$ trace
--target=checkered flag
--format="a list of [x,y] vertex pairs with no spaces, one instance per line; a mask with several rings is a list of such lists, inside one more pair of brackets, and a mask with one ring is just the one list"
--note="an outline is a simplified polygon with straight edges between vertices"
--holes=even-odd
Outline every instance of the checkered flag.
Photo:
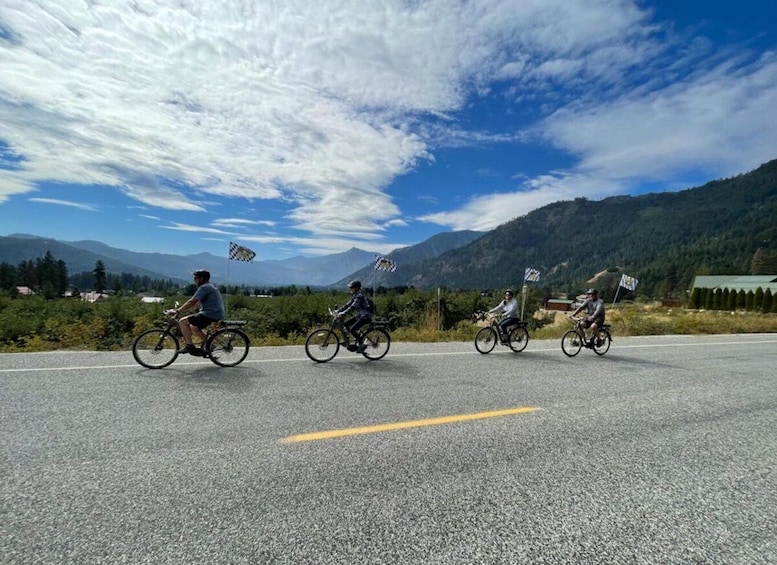
[[526,268],[525,273],[525,281],[530,282],[539,282],[540,278],[540,271],[532,268]]
[[252,262],[257,253],[248,248],[237,244],[230,241],[229,259],[236,261]]
[[620,286],[625,288],[630,291],[634,292],[637,286],[639,281],[633,277],[623,274],[620,281]]
[[396,263],[390,259],[376,255],[376,259],[374,267],[375,270],[389,272],[396,272]]

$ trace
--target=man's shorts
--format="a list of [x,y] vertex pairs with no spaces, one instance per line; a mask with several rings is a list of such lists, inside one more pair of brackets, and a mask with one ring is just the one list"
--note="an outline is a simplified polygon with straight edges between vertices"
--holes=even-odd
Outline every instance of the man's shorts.
[[584,328],[589,328],[592,324],[597,323],[598,327],[602,327],[604,324],[604,320],[599,318],[597,318],[592,321],[584,320],[583,320],[582,324]]
[[190,324],[202,330],[214,322],[218,321],[199,313],[186,317]]

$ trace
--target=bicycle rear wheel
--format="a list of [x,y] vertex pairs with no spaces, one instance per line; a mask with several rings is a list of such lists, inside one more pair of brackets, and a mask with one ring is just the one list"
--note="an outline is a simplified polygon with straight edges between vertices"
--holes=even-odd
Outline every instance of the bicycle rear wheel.
[[306,353],[311,360],[320,363],[324,363],[329,361],[335,357],[339,350],[340,345],[338,337],[336,333],[328,328],[320,328],[313,331],[306,339],[305,348]]
[[368,360],[377,360],[382,358],[388,353],[390,346],[390,336],[388,332],[381,328],[372,327],[363,334],[363,344],[366,348],[362,353]]
[[563,352],[569,357],[573,357],[579,353],[582,347],[583,339],[577,331],[573,330],[569,330],[563,335],[561,344]]
[[176,337],[164,329],[157,328],[145,331],[138,336],[133,343],[132,352],[135,360],[144,367],[152,369],[159,369],[167,366],[174,362],[178,355],[179,343]]
[[529,334],[525,327],[515,327],[510,331],[509,338],[509,347],[515,352],[522,352],[526,347],[529,340]]
[[611,342],[611,337],[609,333],[602,331],[602,345],[594,345],[594,349],[595,353],[601,356],[605,354],[609,350]]
[[497,339],[497,333],[490,327],[486,327],[479,330],[475,338],[475,346],[478,352],[482,354],[488,354],[494,349]]
[[249,338],[240,330],[226,328],[217,331],[210,336],[206,342],[205,349],[210,360],[217,365],[224,367],[230,367],[235,366],[242,362],[247,356],[249,349]]

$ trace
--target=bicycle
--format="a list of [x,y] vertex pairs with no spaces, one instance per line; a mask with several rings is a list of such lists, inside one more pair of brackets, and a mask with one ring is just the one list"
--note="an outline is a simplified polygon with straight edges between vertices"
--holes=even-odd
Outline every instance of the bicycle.
[[[168,366],[174,362],[179,355],[180,341],[181,336],[177,317],[169,316],[166,321],[160,322],[163,327],[158,327],[144,331],[134,341],[132,351],[134,359],[142,366],[151,369],[160,369]],[[209,325],[205,330],[206,338],[203,345],[201,356],[210,359],[214,364],[224,367],[232,367],[241,363],[248,354],[250,344],[248,336],[241,330],[248,322],[243,320],[222,320]]]
[[305,344],[305,351],[309,358],[318,363],[324,363],[334,359],[342,345],[355,353],[360,353],[369,360],[378,360],[382,358],[388,353],[391,341],[388,329],[388,321],[373,320],[360,329],[363,344],[360,349],[350,345],[349,333],[346,329],[343,320],[337,316],[336,309],[328,308],[332,320],[329,326],[315,329],[308,335]]
[[511,350],[517,353],[523,351],[528,344],[529,336],[527,328],[528,323],[524,321],[518,321],[510,329],[505,342],[499,338],[501,328],[498,326],[502,316],[481,312],[477,312],[472,316],[475,321],[479,320],[490,319],[489,325],[480,329],[475,336],[475,348],[482,354],[487,354],[491,352],[498,342],[504,345],[509,346]]
[[601,338],[598,342],[591,334],[593,333],[582,327],[583,317],[569,316],[574,325],[574,329],[567,331],[562,337],[561,345],[563,351],[567,356],[572,357],[578,354],[583,347],[593,349],[596,354],[602,356],[609,350],[612,341],[610,324],[603,324],[599,329]]

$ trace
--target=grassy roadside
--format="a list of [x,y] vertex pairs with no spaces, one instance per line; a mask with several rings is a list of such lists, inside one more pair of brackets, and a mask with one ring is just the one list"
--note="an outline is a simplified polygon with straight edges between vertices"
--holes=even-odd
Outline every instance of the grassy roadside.
[[[139,306],[128,307],[129,302],[116,301],[96,306],[77,303],[67,319],[58,309],[48,313],[32,307],[32,302],[25,301],[18,304],[31,308],[6,318],[6,331],[13,325],[29,328],[19,332],[23,337],[0,345],[0,352],[7,353],[64,350],[130,350],[135,337],[143,330],[153,326],[159,315],[144,311],[139,314]],[[659,304],[642,304],[636,303],[607,308],[607,320],[612,326],[613,337],[652,335],[777,333],[777,313],[766,314],[742,311],[712,311],[662,308]],[[468,319],[459,321],[452,329],[438,330],[437,312],[427,309],[421,320],[411,319],[412,324],[394,328],[391,333],[394,342],[437,342],[472,341],[482,325],[473,323]],[[558,340],[572,325],[563,312],[538,311],[530,324],[529,332],[531,340]],[[248,326],[252,347],[298,345],[303,345],[310,329],[286,334],[282,337],[273,332],[262,331],[257,320]],[[102,316],[92,316],[95,308],[105,310]],[[36,331],[37,321],[42,315],[45,322]],[[58,306],[44,301],[43,306]]]
[[[664,308],[657,304],[632,304],[607,308],[607,322],[611,324],[613,336],[671,335],[753,333],[777,333],[777,314],[771,313],[766,314],[742,311],[718,311],[675,309]],[[473,339],[480,326],[463,321],[454,329],[446,331],[437,331],[432,324],[425,324],[420,328],[401,328],[391,333],[394,341],[414,341],[423,342],[446,341],[466,341]],[[530,329],[530,337],[537,340],[560,339],[564,332],[572,328],[572,323],[567,318],[565,312],[548,312],[538,311],[535,318],[543,327]]]

